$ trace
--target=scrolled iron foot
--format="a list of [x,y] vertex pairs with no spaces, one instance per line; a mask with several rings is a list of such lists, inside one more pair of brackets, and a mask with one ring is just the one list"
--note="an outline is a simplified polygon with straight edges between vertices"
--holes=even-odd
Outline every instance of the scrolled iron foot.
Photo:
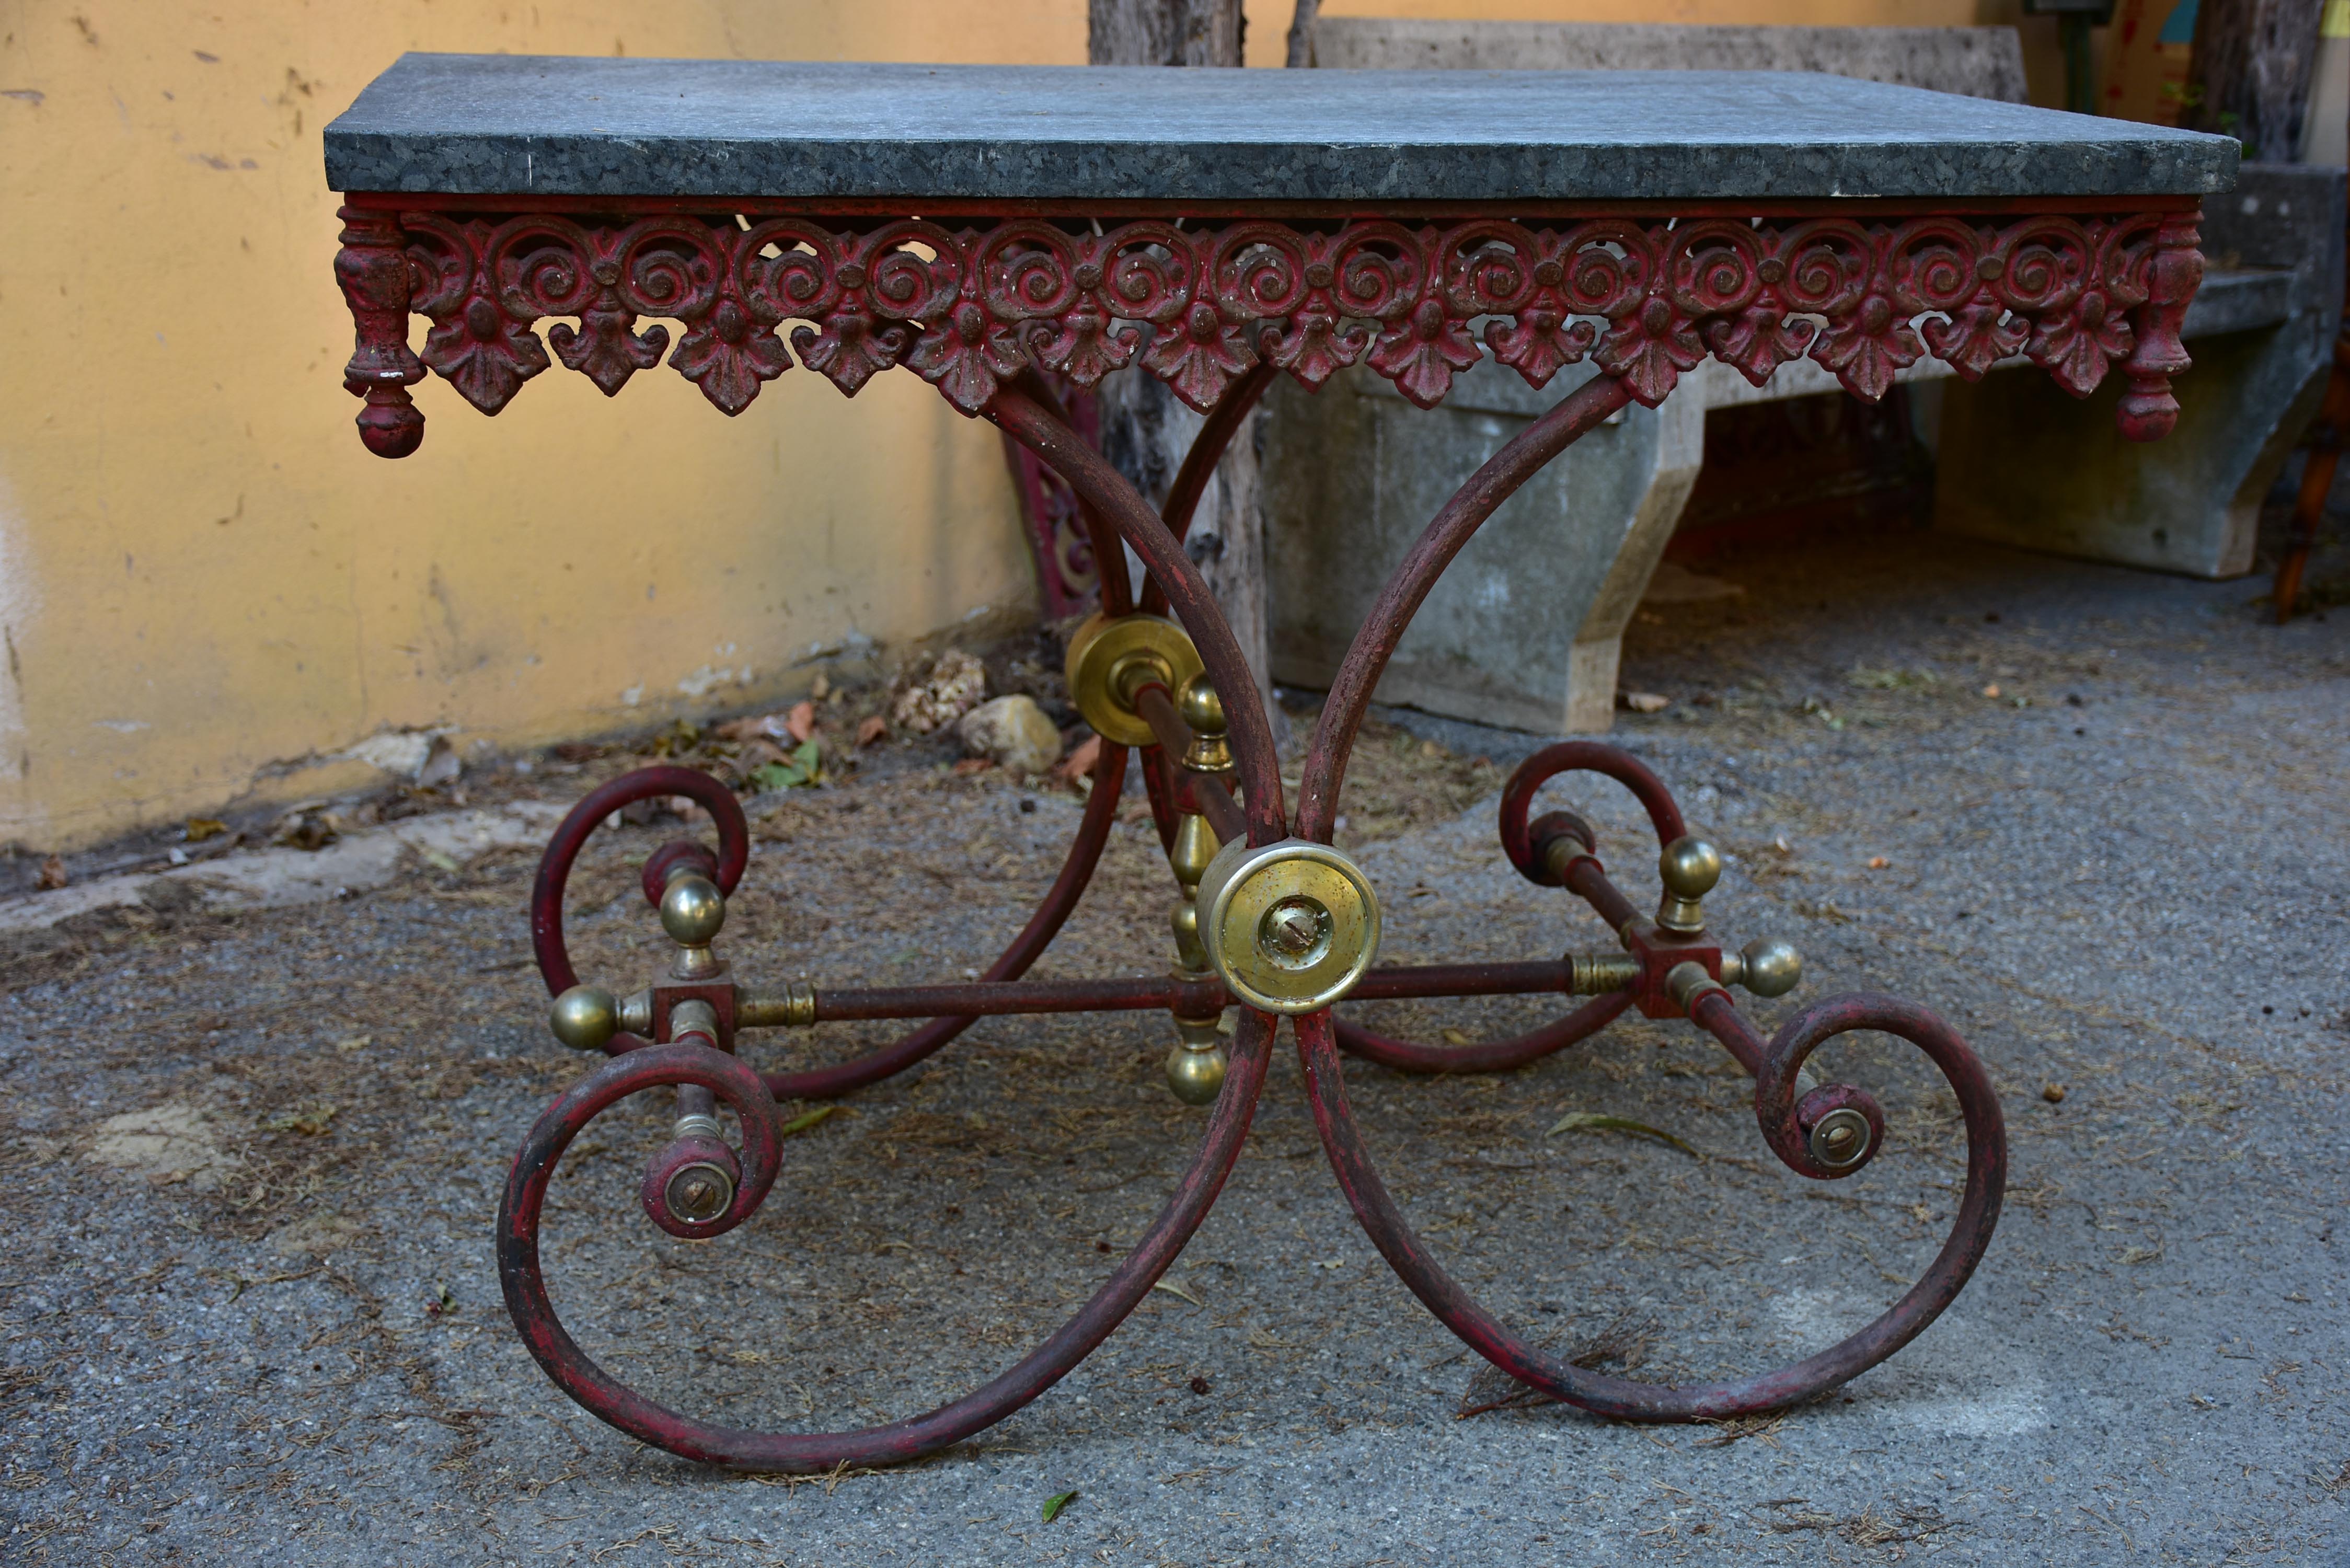
[[[648,858],[641,877],[648,903],[660,909],[672,872],[699,871],[724,895],[732,895],[748,861],[748,827],[731,791],[711,775],[689,767],[656,767],[634,771],[605,784],[581,800],[558,825],[543,855],[532,897],[531,919],[536,960],[550,996],[557,999],[557,1033],[567,1042],[616,1054],[642,1047],[645,1033],[616,1015],[608,1027],[591,1016],[600,998],[573,994],[580,983],[567,954],[563,911],[565,890],[574,865],[596,828],[618,810],[641,800],[682,794],[710,811],[721,840],[718,852],[690,840],[671,841]],[[1056,879],[1026,924],[981,977],[987,981],[1017,980],[1050,945],[1088,885],[1113,826],[1129,755],[1126,747],[1103,747],[1083,816]],[[887,1046],[838,1064],[764,1075],[768,1090],[778,1100],[834,1098],[917,1065],[969,1027],[972,1016],[932,1018]],[[582,1015],[578,1038],[567,1030],[563,1016],[576,1011]]]
[[[1787,1088],[1802,1055],[1833,1033],[1857,1028],[1881,1029],[1913,1040],[1937,1063],[1960,1096],[1969,1139],[1969,1178],[1952,1230],[1926,1272],[1895,1303],[1866,1327],[1801,1362],[1742,1378],[1679,1386],[1654,1384],[1580,1368],[1540,1348],[1482,1308],[1431,1255],[1383,1185],[1348,1106],[1327,1014],[1297,1022],[1297,1041],[1313,1112],[1335,1173],[1359,1222],[1387,1261],[1429,1310],[1474,1350],[1514,1378],[1559,1400],[1604,1417],[1648,1422],[1687,1422],[1758,1414],[1793,1406],[1848,1381],[1893,1355],[1935,1320],[1964,1286],[1987,1249],[2003,1194],[2007,1150],[1999,1109],[1980,1064],[1952,1032],[1923,1010],[1881,998],[1838,998],[1807,1010],[1772,1045]],[[1774,1092],[1765,1127],[1776,1153],[1803,1174],[1828,1177],[1849,1173],[1809,1168],[1800,1138],[1790,1144],[1794,1107]]]
[[777,1173],[780,1133],[773,1103],[756,1072],[723,1052],[695,1044],[643,1046],[608,1061],[551,1104],[527,1136],[510,1172],[497,1221],[497,1254],[506,1305],[528,1349],[555,1384],[588,1411],[623,1432],[691,1459],[743,1469],[818,1474],[841,1465],[900,1462],[943,1448],[1003,1419],[1045,1391],[1103,1341],[1159,1280],[1211,1206],[1246,1137],[1269,1055],[1273,1022],[1262,1013],[1246,1013],[1233,1040],[1230,1075],[1190,1167],[1142,1239],[1079,1311],[1022,1360],[978,1390],[923,1416],[858,1430],[826,1433],[766,1432],[721,1427],[670,1408],[626,1386],[589,1357],[567,1331],[549,1299],[540,1260],[539,1228],[549,1182],[565,1150],[588,1122],[630,1094],[665,1086],[706,1090],[743,1118],[742,1179],[718,1223],[691,1234],[713,1236],[750,1217],[767,1196]]
[[[1314,1114],[1334,1170],[1361,1225],[1409,1288],[1467,1344],[1513,1377],[1562,1401],[1607,1417],[1657,1422],[1709,1419],[1780,1409],[1840,1385],[1894,1354],[1934,1320],[1965,1284],[1987,1250],[2003,1195],[2007,1148],[2000,1106],[1981,1064],[1949,1023],[1918,1004],[1872,994],[1833,998],[1807,1006],[1766,1043],[1738,1012],[1724,981],[1772,997],[1792,990],[1801,977],[1801,958],[1784,942],[1759,941],[1728,953],[1707,933],[1703,900],[1721,874],[1721,857],[1691,835],[1669,791],[1648,768],[1619,749],[1590,742],[1548,747],[1518,768],[1503,794],[1500,828],[1503,852],[1531,883],[1575,891],[1616,931],[1628,957],[1607,961],[1574,959],[1578,990],[1620,986],[1558,1023],[1516,1040],[1444,1049],[1387,1040],[1321,1013],[1297,1020],[1297,1041]],[[1591,1372],[1545,1354],[1481,1308],[1432,1257],[1386,1190],[1347,1106],[1338,1053],[1341,1048],[1406,1071],[1456,1072],[1513,1068],[1583,1037],[1634,1004],[1651,1017],[1684,1016],[1712,1035],[1755,1076],[1754,1110],[1764,1143],[1788,1169],[1811,1179],[1841,1180],[1867,1167],[1885,1147],[1886,1118],[1876,1098],[1855,1085],[1815,1082],[1805,1063],[1825,1042],[1863,1029],[1890,1033],[1919,1047],[1958,1096],[1969,1141],[1969,1180],[1949,1235],[1929,1268],[1899,1300],[1862,1330],[1802,1362],[1745,1378],[1675,1387]],[[1659,843],[1663,895],[1654,917],[1643,916],[1603,872],[1593,831],[1584,818],[1561,811],[1529,820],[1534,794],[1543,783],[1566,771],[1596,771],[1626,785],[1646,809]]]

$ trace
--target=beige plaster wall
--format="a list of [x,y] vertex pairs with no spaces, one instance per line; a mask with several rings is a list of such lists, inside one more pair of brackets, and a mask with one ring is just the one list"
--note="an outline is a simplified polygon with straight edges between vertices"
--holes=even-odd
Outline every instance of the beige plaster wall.
[[453,4],[451,0],[255,0],[193,5],[124,0],[0,0],[0,844],[59,849],[252,796],[292,797],[363,783],[373,770],[345,753],[387,731],[443,726],[506,745],[593,732],[794,691],[813,678],[810,656],[867,638],[893,643],[1034,596],[998,438],[908,374],[882,376],[851,404],[813,373],[790,372],[731,422],[666,367],[639,376],[613,401],[557,367],[491,421],[434,379],[416,389],[430,425],[420,454],[388,463],[362,451],[339,376],[351,335],[330,271],[338,223],[321,170],[320,128],[402,49],[1083,62],[1084,0],[963,5],[952,0],[689,0]]

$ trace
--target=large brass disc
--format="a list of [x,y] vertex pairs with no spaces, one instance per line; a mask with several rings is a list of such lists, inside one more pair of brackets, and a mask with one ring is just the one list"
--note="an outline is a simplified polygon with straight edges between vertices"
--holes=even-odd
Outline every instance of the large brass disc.
[[1277,1014],[1311,1012],[1343,998],[1358,983],[1376,958],[1380,936],[1379,905],[1367,877],[1351,857],[1325,844],[1293,838],[1255,848],[1238,839],[1221,849],[1201,878],[1196,899],[1201,940],[1216,972],[1243,1004]]
[[1127,745],[1155,744],[1155,732],[1122,695],[1146,670],[1174,699],[1204,669],[1191,639],[1172,620],[1137,613],[1115,618],[1098,611],[1079,627],[1069,641],[1065,669],[1070,698],[1088,724],[1107,742]]

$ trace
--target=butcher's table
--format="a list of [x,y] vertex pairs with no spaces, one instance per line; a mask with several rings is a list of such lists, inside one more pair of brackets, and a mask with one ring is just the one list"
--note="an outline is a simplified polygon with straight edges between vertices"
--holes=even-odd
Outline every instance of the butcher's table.
[[[1041,456],[1081,500],[1102,606],[1068,644],[1070,695],[1105,743],[1066,864],[1032,919],[979,981],[886,989],[740,983],[712,948],[749,848],[734,794],[705,773],[650,768],[595,790],[556,831],[535,888],[533,931],[560,1040],[610,1058],[551,1105],[515,1159],[497,1227],[502,1277],[512,1316],[547,1374],[594,1414],[648,1442],[717,1464],[797,1472],[909,1458],[970,1436],[1037,1397],[1105,1339],[1165,1272],[1211,1205],[1245,1137],[1280,1018],[1289,1018],[1314,1115],[1337,1179],[1377,1248],[1430,1310],[1496,1366],[1555,1398],[1618,1419],[1703,1420],[1774,1409],[1835,1386],[1898,1350],[1954,1299],[1984,1253],[2002,1202],[2006,1155],[2000,1107],[1981,1062],[1951,1027],[1920,1004],[1867,994],[1815,1002],[1765,1040],[1726,988],[1783,995],[1801,973],[1783,942],[1728,948],[1705,919],[1721,864],[1650,770],[1619,749],[1570,741],[1529,758],[1502,795],[1500,848],[1531,886],[1571,890],[1602,917],[1616,950],[1504,963],[1378,966],[1378,890],[1331,838],[1350,751],[1380,670],[1431,585],[1483,520],[1546,462],[1632,401],[1653,407],[1710,353],[1755,381],[1805,356],[1867,400],[1928,353],[1970,379],[2021,352],[2078,397],[2117,374],[2121,433],[2153,441],[2171,428],[2181,319],[2199,280],[2199,200],[2230,184],[2235,141],[1845,78],[1795,74],[1132,70],[409,56],[375,81],[326,134],[328,178],[347,195],[337,274],[357,326],[346,381],[370,451],[408,458],[425,433],[408,389],[431,369],[490,414],[556,358],[611,395],[663,358],[730,415],[796,363],[849,393],[901,367]],[[992,1382],[939,1410],[858,1431],[732,1429],[654,1404],[588,1358],[555,1315],[539,1263],[540,1211],[556,1161],[587,1122],[639,1090],[672,1090],[679,1116],[641,1189],[649,1221],[679,1237],[710,1238],[749,1220],[775,1181],[783,1104],[842,1095],[920,1063],[983,1014],[1163,1009],[1174,1022],[1170,1087],[1206,1111],[1197,1155],[1144,1236],[1071,1320]],[[1479,1306],[1403,1219],[1348,1110],[1342,1052],[1409,1072],[1503,1071],[1565,1048],[1627,1011],[1691,1021],[1751,1072],[1761,1140],[1796,1176],[1831,1182],[1866,1167],[1887,1142],[1877,1099],[1805,1067],[1824,1041],[1865,1029],[1911,1042],[1946,1079],[1964,1119],[1968,1174],[1949,1236],[1927,1271],[1872,1324],[1801,1363],[1725,1382],[1667,1386],[1587,1369],[1546,1352]],[[1438,513],[1388,583],[1334,678],[1290,802],[1255,684],[1182,539],[1222,448],[1276,375],[1313,389],[1360,360],[1426,409],[1488,353],[1537,388],[1586,358],[1598,369],[1501,449]],[[586,837],[630,800],[681,794],[709,809],[719,847],[680,839],[647,861],[642,885],[675,949],[665,973],[629,996],[577,983],[563,939],[563,886]],[[1143,978],[1024,981],[1094,872],[1130,764],[1140,766],[1173,877],[1172,934],[1134,932]],[[1136,364],[1208,418],[1159,512],[1071,428],[1057,395]],[[1585,999],[1553,1024],[1515,1039],[1455,1047],[1388,1038],[1335,1016],[1339,1001],[1544,993]],[[1606,875],[1586,820],[1532,805],[1545,781],[1582,769],[1628,787],[1656,829],[1663,898],[1645,914]],[[884,1018],[916,1023],[898,1044],[833,1067],[760,1074],[734,1053],[745,1031]],[[1147,570],[1128,582],[1120,538]]]

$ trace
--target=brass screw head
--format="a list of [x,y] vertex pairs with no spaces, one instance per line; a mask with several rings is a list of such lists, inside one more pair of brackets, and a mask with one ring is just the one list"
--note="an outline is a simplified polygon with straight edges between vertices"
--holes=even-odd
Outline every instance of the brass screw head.
[[1269,960],[1285,968],[1299,969],[1309,967],[1327,950],[1333,924],[1329,910],[1316,899],[1302,894],[1283,898],[1269,909],[1260,923],[1259,948]]
[[1178,713],[1187,726],[1198,734],[1222,735],[1227,732],[1227,719],[1222,700],[1203,672],[1186,683],[1177,698]]
[[1667,846],[1659,856],[1659,875],[1667,891],[1678,898],[1691,901],[1700,900],[1718,884],[1723,866],[1718,848],[1702,839],[1685,836]]
[[699,1224],[714,1220],[725,1213],[734,1199],[733,1180],[723,1168],[714,1163],[696,1162],[681,1167],[671,1176],[664,1191],[664,1200],[671,1215],[681,1222]]
[[1784,940],[1757,939],[1740,950],[1743,965],[1742,985],[1754,995],[1768,998],[1786,994],[1796,987],[1802,977],[1803,961],[1799,950]]
[[659,909],[663,929],[678,945],[695,948],[707,947],[723,927],[726,902],[714,882],[698,874],[680,875],[668,885]]
[[1810,1153],[1820,1165],[1834,1169],[1843,1169],[1856,1164],[1868,1152],[1871,1132],[1866,1117],[1858,1110],[1846,1106],[1830,1111],[1813,1126],[1807,1139]]
[[560,993],[552,1006],[549,1022],[552,1033],[565,1045],[581,1051],[601,1051],[619,1030],[619,1003],[610,992],[589,985],[576,985]]
[[1228,1051],[1220,1044],[1203,1049],[1180,1043],[1171,1050],[1165,1064],[1169,1087],[1180,1102],[1195,1106],[1212,1104],[1219,1096],[1228,1072]]

